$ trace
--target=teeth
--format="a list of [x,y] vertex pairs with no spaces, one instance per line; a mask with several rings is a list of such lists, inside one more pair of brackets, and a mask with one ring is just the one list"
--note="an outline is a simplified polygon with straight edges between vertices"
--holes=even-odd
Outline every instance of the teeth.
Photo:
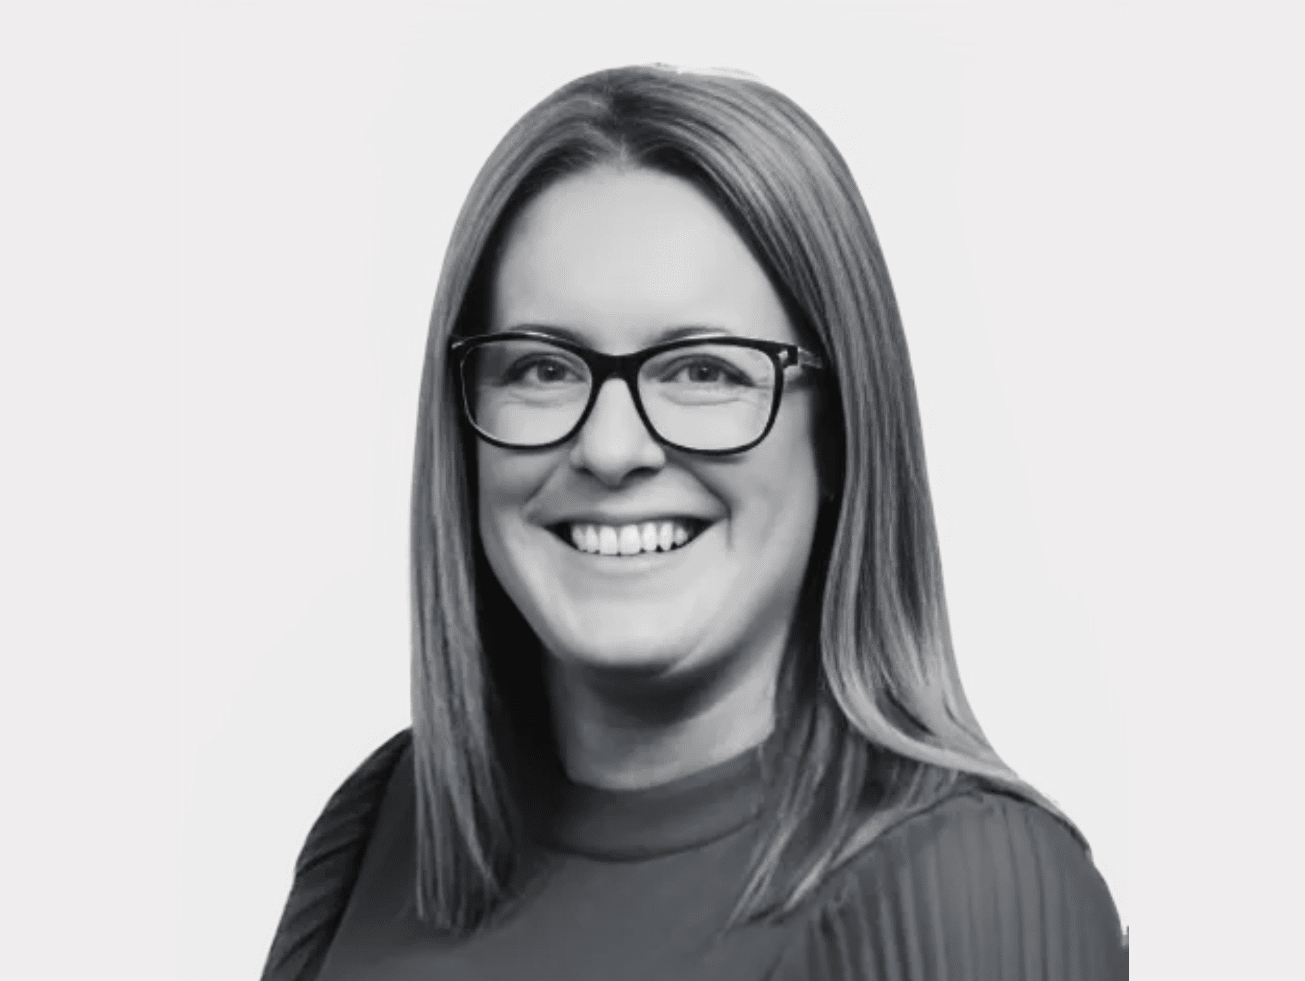
[[617,530],[609,526],[602,526],[599,530],[599,550],[601,554],[608,555],[614,555],[619,553],[619,539]]
[[674,525],[670,522],[662,522],[658,530],[658,540],[657,545],[663,551],[668,551],[673,547],[674,541]]
[[622,527],[619,532],[620,551],[622,555],[629,555],[638,554],[642,549],[641,533],[638,525],[628,525]]
[[690,540],[690,531],[685,523],[674,521],[650,522],[631,524],[619,527],[589,524],[572,524],[569,528],[569,539],[577,550],[593,554],[628,556],[659,551],[669,551],[684,545]]

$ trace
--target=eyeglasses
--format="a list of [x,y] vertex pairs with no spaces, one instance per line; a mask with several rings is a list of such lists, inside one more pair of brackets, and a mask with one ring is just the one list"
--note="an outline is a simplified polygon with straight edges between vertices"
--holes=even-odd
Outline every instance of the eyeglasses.
[[650,433],[663,445],[694,453],[721,456],[745,451],[761,442],[773,426],[782,399],[786,368],[824,369],[820,357],[793,344],[728,336],[695,337],[661,344],[616,357],[544,333],[524,330],[480,335],[453,341],[451,347],[467,420],[481,438],[496,446],[519,449],[542,449],[562,444],[579,431],[592,411],[604,382],[617,375],[628,385],[637,412]]

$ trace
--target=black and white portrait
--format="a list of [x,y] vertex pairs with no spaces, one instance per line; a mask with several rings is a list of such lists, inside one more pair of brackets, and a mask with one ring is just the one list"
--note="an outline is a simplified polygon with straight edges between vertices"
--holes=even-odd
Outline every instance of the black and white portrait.
[[[1252,929],[1249,897],[1290,908],[1269,849],[1283,808],[1268,805],[1253,861],[1198,873],[1226,849],[1244,788],[1273,783],[1255,745],[1292,745],[1289,670],[1298,549],[1299,303],[1283,285],[1300,212],[1287,37],[1273,17],[1174,9],[678,4],[641,9],[563,5],[197,5],[112,19],[88,10],[30,28],[80,71],[25,67],[15,147],[65,146],[13,156],[29,197],[13,265],[13,364],[60,364],[78,408],[23,366],[7,388],[15,408],[15,506],[13,544],[14,760],[32,807],[16,809],[13,920],[25,977],[121,976],[336,981],[431,978],[1114,979],[1128,977],[1133,922],[1143,923],[1141,954],[1186,977],[1270,964],[1197,948]],[[55,718],[54,752],[35,763],[33,735]],[[98,37],[116,51],[113,73],[92,70]],[[1226,702],[1254,706],[1255,721],[1224,722]]]

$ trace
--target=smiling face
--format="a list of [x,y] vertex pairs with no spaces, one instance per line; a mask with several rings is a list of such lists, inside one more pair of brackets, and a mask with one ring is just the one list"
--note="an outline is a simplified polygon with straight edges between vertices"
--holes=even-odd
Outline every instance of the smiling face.
[[[777,666],[796,605],[813,537],[819,500],[813,433],[813,393],[792,370],[773,429],[758,446],[730,457],[700,457],[660,445],[641,422],[624,380],[608,378],[583,429],[562,446],[543,450],[502,449],[477,439],[480,532],[488,561],[503,587],[553,657],[568,666],[616,676],[680,681],[719,669],[772,670]],[[657,343],[686,328],[792,343],[800,340],[764,271],[720,212],[688,182],[659,172],[601,167],[561,180],[527,205],[511,229],[492,286],[489,332],[529,329],[562,331],[599,352],[622,355]]]

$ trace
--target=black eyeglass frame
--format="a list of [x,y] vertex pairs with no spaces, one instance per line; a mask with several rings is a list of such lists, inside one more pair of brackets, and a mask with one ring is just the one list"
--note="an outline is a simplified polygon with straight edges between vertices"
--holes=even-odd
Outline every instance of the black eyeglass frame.
[[[761,443],[773,428],[783,396],[786,368],[793,367],[822,372],[826,366],[820,356],[794,344],[728,335],[704,335],[669,341],[623,355],[608,355],[548,333],[528,330],[517,330],[478,335],[452,340],[449,349],[455,360],[455,372],[465,419],[479,437],[492,445],[507,449],[542,450],[556,447],[572,439],[584,425],[592,411],[603,386],[611,376],[619,376],[625,381],[638,415],[649,433],[661,444],[686,453],[720,457],[744,452]],[[725,449],[700,449],[687,447],[665,438],[651,422],[639,395],[638,372],[648,360],[666,351],[710,344],[751,348],[769,356],[775,368],[774,390],[768,420],[760,435],[744,445]],[[497,341],[510,339],[543,341],[575,354],[585,363],[591,374],[588,402],[572,428],[559,438],[543,444],[513,444],[493,437],[478,426],[471,406],[465,372],[468,356],[477,348]]]

